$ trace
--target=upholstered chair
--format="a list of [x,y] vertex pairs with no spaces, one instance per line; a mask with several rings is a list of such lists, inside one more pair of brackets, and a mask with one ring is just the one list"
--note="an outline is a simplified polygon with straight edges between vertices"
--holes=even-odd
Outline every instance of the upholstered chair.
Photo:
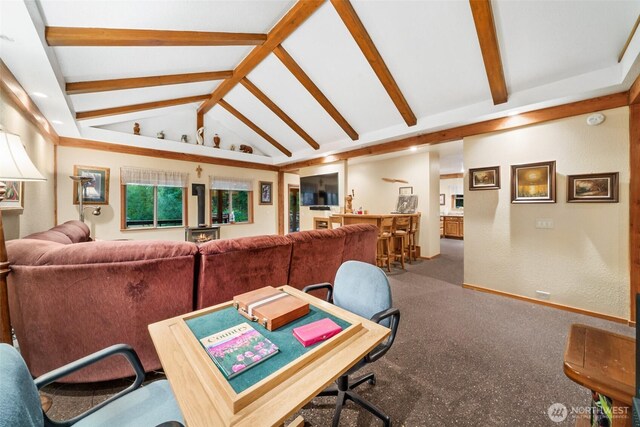
[[356,393],[353,389],[366,382],[375,385],[375,375],[370,373],[356,377],[351,377],[355,372],[367,364],[374,362],[380,358],[392,347],[397,331],[401,314],[398,309],[392,307],[392,298],[390,286],[386,275],[381,269],[373,265],[357,261],[347,261],[341,265],[337,272],[333,287],[328,283],[306,286],[304,292],[320,289],[328,289],[327,300],[344,309],[380,324],[391,329],[391,333],[387,340],[376,347],[354,366],[336,380],[335,384],[320,393],[319,396],[337,396],[336,408],[333,419],[333,427],[338,426],[341,412],[346,401],[350,400],[367,410],[382,420],[385,426],[391,426],[391,419],[379,408]]
[[[0,425],[7,426],[39,427],[46,426],[134,426],[138,427],[149,426],[182,426],[183,418],[167,380],[160,380],[141,387],[144,377],[144,370],[138,356],[130,346],[121,344],[112,346],[73,362],[41,376],[34,380],[21,356],[15,348],[7,344],[0,344]],[[42,410],[38,390],[43,387],[69,374],[113,355],[124,356],[131,364],[136,374],[134,383],[112,397],[70,420],[62,421],[52,421]]]

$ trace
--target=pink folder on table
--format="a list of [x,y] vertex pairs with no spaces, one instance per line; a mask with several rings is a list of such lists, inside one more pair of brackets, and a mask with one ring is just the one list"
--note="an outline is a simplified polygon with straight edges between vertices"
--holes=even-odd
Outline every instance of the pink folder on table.
[[302,343],[305,348],[316,343],[327,339],[339,333],[343,329],[329,318],[325,318],[293,329],[293,335]]

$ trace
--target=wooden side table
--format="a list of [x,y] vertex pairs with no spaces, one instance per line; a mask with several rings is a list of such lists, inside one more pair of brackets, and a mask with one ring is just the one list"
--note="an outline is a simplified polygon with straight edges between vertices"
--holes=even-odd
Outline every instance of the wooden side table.
[[631,409],[632,399],[635,394],[635,340],[627,336],[617,334],[581,324],[572,324],[570,331],[564,357],[564,372],[570,379],[587,388],[609,397],[613,402],[613,414],[612,427],[622,427],[631,426],[632,413]]

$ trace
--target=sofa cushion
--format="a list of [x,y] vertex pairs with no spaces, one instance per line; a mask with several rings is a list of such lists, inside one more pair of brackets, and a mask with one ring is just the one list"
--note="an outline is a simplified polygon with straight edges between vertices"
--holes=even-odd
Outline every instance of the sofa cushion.
[[287,284],[291,254],[291,241],[283,236],[271,235],[222,240],[215,240],[201,245],[199,249],[201,256],[199,277],[196,294],[197,301],[196,308],[198,309],[231,300],[236,295],[266,286],[281,286]]
[[[45,239],[32,239],[30,236],[23,239],[13,240],[6,242],[8,260],[11,265],[36,265],[41,257],[47,252],[65,246],[71,243],[62,243]],[[41,233],[34,233],[37,234],[46,234],[49,232],[43,232]],[[58,235],[62,234],[58,232],[54,233]],[[68,240],[68,238],[64,235],[62,236]]]
[[377,238],[378,232],[378,228],[372,224],[355,224],[341,227],[340,229],[345,233],[345,242],[342,263],[346,261],[353,260],[365,262],[371,264],[375,264]]
[[67,245],[72,243],[71,239],[65,234],[59,231],[53,230],[48,230],[48,231],[33,233],[23,238],[25,239],[36,240],[55,242],[61,244]]
[[70,239],[72,243],[78,243],[83,242],[90,241],[90,230],[88,226],[83,222],[76,220],[72,220],[56,226],[49,231],[56,231],[60,232],[64,234]]
[[311,284],[326,282],[333,283],[336,272],[342,262],[345,239],[346,233],[340,228],[327,230],[315,230],[292,233],[286,236],[292,243],[291,265],[289,275],[289,285],[299,289]]
[[156,241],[96,241],[53,247],[43,253],[33,265],[70,265],[125,262],[171,258],[183,256],[194,256],[197,252],[197,246],[190,242]]

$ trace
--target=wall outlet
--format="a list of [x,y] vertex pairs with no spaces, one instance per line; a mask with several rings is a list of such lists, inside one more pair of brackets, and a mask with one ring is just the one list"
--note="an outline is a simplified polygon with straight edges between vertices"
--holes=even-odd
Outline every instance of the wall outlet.
[[554,227],[554,223],[553,219],[549,219],[539,218],[540,219],[536,219],[536,225],[535,225],[537,229],[553,229]]
[[547,300],[551,299],[550,298],[550,294],[549,292],[537,290],[536,293],[537,298]]

